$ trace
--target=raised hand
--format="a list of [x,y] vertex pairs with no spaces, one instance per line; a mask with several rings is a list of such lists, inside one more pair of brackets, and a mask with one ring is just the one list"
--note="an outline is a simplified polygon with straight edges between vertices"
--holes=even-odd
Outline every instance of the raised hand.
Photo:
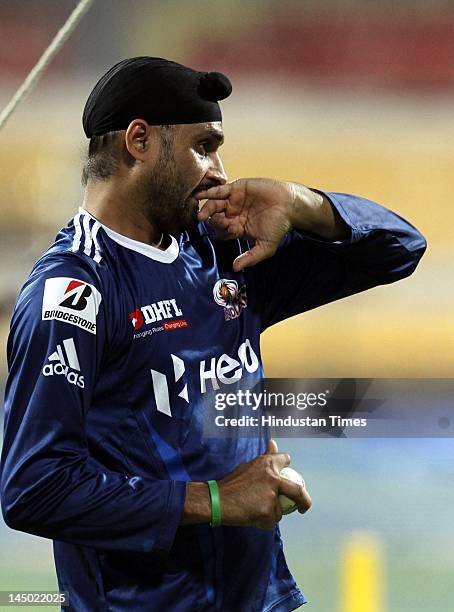
[[198,199],[208,199],[199,214],[199,221],[209,220],[223,239],[239,238],[248,238],[254,240],[256,245],[235,260],[233,267],[235,271],[254,265],[260,261],[274,254],[282,238],[291,227],[291,216],[294,199],[293,184],[267,179],[240,179],[226,184],[213,187],[197,194]]
[[293,227],[316,235],[325,240],[342,240],[350,237],[351,229],[323,193],[312,190],[301,184],[263,178],[241,179],[200,192],[195,196],[200,200],[207,200],[198,215],[200,221],[210,220],[220,237],[224,239],[241,238],[250,238],[256,243],[251,249],[238,257],[233,264],[233,270],[238,271],[273,255],[284,235]]

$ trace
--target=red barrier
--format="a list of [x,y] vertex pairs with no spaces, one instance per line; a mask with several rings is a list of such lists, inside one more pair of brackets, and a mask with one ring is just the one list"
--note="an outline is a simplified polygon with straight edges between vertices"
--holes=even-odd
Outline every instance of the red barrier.
[[272,19],[260,24],[253,30],[233,38],[230,32],[227,39],[219,38],[203,43],[198,40],[199,48],[192,60],[199,65],[212,64],[215,57],[216,68],[238,73],[272,73],[277,76],[285,76],[291,79],[357,86],[375,86],[396,88],[441,89],[454,87],[454,12],[450,18],[431,18],[427,20],[409,20],[404,19],[375,21],[350,17],[343,21],[325,16],[302,16],[298,14],[291,17]]

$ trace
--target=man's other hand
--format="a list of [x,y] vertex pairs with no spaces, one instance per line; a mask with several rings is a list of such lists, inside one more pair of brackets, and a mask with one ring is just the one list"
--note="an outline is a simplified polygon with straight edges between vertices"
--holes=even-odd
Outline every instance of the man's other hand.
[[312,505],[311,499],[305,488],[280,476],[280,470],[290,464],[290,456],[286,453],[280,453],[274,440],[270,440],[266,452],[247,463],[240,465],[229,475],[218,482],[220,494],[222,521],[223,525],[242,526],[248,525],[271,530],[282,517],[282,512],[279,501],[280,494],[286,495],[297,504],[300,513],[305,513]]

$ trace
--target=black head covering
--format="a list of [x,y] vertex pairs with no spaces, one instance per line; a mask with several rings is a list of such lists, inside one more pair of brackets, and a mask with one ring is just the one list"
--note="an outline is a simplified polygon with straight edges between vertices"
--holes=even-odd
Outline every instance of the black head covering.
[[113,66],[96,84],[85,105],[82,122],[85,133],[88,138],[117,130],[126,129],[131,121],[140,118],[144,119],[151,125],[164,125],[221,121],[222,117],[218,101],[228,97],[233,89],[226,75],[216,72],[200,72],[166,59],[145,56],[126,59]]

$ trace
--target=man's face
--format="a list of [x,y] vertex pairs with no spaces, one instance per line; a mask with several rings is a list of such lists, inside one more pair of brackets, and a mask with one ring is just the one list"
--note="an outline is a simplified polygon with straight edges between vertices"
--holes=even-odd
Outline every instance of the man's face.
[[217,149],[223,142],[222,124],[218,121],[210,123],[176,125],[169,128],[159,128],[161,140],[157,159],[150,160],[150,166],[146,164],[140,187],[142,191],[146,217],[161,231],[172,235],[186,230],[190,231],[196,228],[199,203],[195,196],[197,192],[215,185],[225,183],[226,177]]

